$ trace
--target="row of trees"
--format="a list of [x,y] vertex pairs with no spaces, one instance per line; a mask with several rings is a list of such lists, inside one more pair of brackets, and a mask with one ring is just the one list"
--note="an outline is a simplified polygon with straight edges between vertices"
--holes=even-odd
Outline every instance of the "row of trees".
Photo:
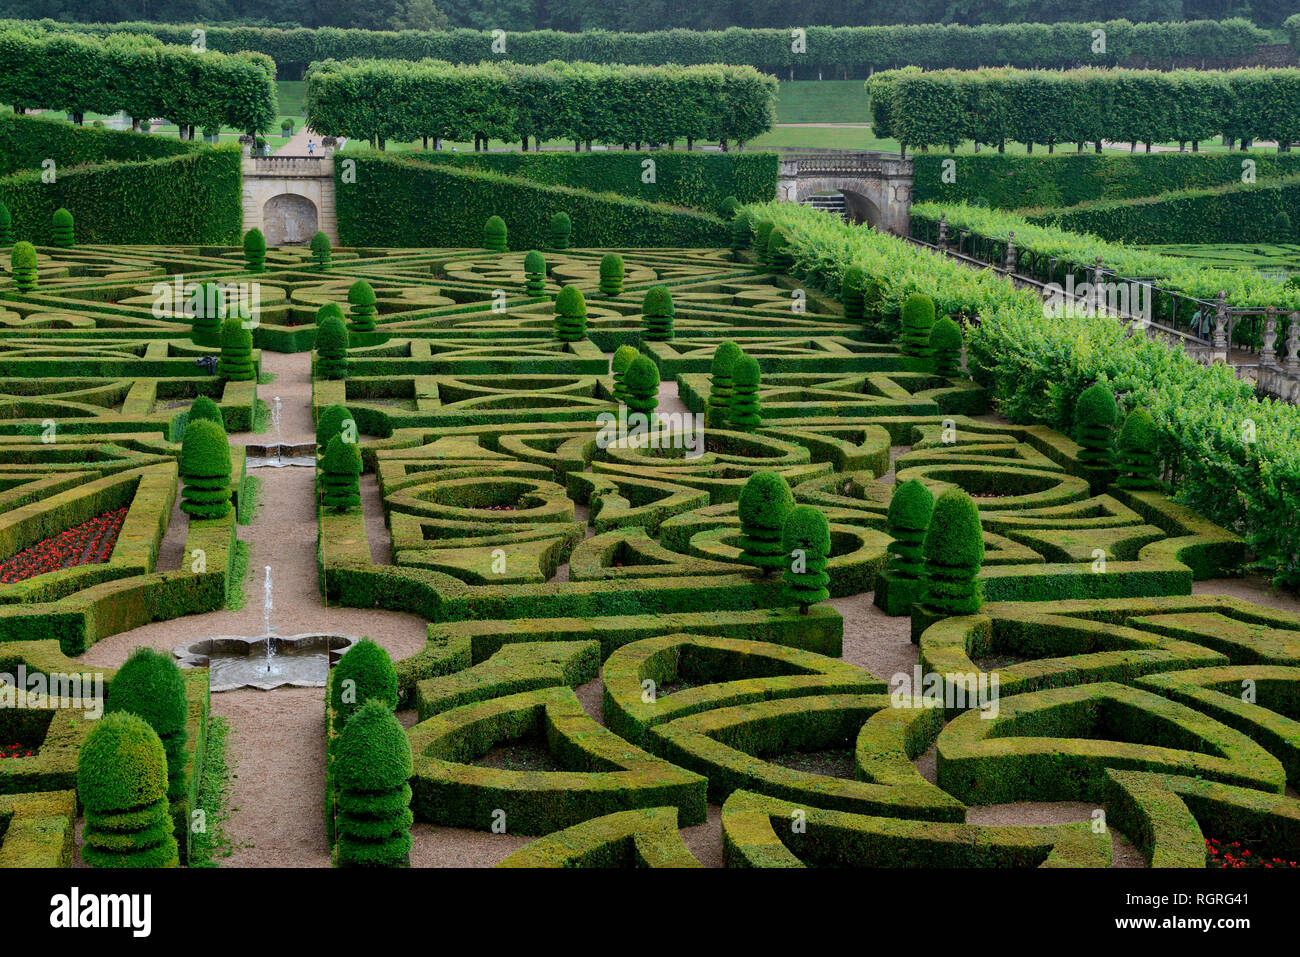
[[1283,150],[1300,137],[1300,69],[1250,69],[1230,71],[1147,71],[1084,69],[1069,71],[1019,71],[1009,69],[923,72],[911,69],[879,73],[868,82],[876,135],[898,139],[905,147],[946,146],[950,149],[967,140],[1003,148],[1008,141],[1029,144],[1095,144],[1099,153],[1101,140],[1135,143],[1189,142],[1195,150],[1199,141],[1222,134],[1230,141],[1277,140]]
[[304,103],[308,122],[321,135],[367,139],[382,147],[386,140],[407,142],[422,138],[462,141],[496,139],[527,144],[529,136],[539,141],[560,139],[583,143],[635,144],[701,140],[742,143],[772,128],[777,82],[749,67],[720,66],[676,67],[622,67],[554,62],[539,66],[488,63],[459,67],[443,62],[370,61],[320,62],[309,69]]
[[[490,59],[539,64],[553,60],[652,65],[727,63],[749,65],[790,76],[866,75],[869,71],[909,65],[937,68],[974,68],[982,66],[1057,67],[1128,64],[1135,57],[1141,65],[1166,66],[1176,59],[1209,59],[1250,54],[1270,37],[1246,20],[1175,22],[1084,21],[1065,23],[1022,23],[969,26],[945,24],[850,27],[809,26],[801,38],[783,26],[792,18],[783,12],[780,29],[671,30],[569,33],[545,30],[494,35],[493,29],[511,30],[510,23],[488,17],[473,22],[477,29],[382,31],[359,29],[285,29],[253,27],[204,27],[207,48],[230,52],[253,49],[271,56],[288,75],[296,76],[311,62],[333,58],[437,59],[470,64]],[[193,43],[193,27],[146,23],[83,25],[42,21],[34,26],[51,31],[78,31],[106,35],[116,32],[147,33],[173,45]],[[801,9],[799,20],[816,23]],[[596,25],[602,27],[611,22],[607,16]],[[659,18],[655,26],[675,21]]]
[[78,118],[85,113],[112,114],[122,110],[135,119],[164,117],[191,131],[195,128],[229,126],[252,133],[269,131],[277,112],[274,62],[263,53],[196,52],[189,47],[166,46],[156,38],[123,34],[105,38],[11,30],[0,31],[0,102],[12,104],[17,111],[38,108],[66,110]]

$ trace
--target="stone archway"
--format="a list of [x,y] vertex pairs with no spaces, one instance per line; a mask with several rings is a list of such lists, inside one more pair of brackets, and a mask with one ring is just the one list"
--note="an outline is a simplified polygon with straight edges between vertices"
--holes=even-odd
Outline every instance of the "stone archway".
[[263,229],[268,246],[307,245],[318,228],[318,212],[316,204],[310,198],[294,193],[282,193],[268,199],[263,208]]

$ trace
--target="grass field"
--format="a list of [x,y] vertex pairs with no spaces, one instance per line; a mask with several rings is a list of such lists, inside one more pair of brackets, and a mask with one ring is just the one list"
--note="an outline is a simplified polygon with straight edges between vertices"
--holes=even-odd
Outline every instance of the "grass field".
[[1186,259],[1198,266],[1217,268],[1245,267],[1261,273],[1282,274],[1289,276],[1300,275],[1300,244],[1290,243],[1274,243],[1270,244],[1179,244],[1153,245],[1142,247],[1152,252]]
[[859,80],[846,81],[826,80],[782,82],[779,89],[777,107],[777,122],[781,124],[800,123],[868,123],[870,119],[864,82]]

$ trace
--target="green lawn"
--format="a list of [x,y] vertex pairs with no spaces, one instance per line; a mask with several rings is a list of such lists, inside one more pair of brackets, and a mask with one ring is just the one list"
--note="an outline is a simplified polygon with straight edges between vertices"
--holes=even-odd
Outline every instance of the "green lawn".
[[868,123],[870,118],[864,81],[825,80],[782,82],[779,89],[777,108],[777,122],[782,124],[797,123]]
[[1259,243],[1255,244],[1184,244],[1152,245],[1141,247],[1155,253],[1187,259],[1192,264],[1203,267],[1218,268],[1244,267],[1260,272],[1300,275],[1300,244],[1286,243]]

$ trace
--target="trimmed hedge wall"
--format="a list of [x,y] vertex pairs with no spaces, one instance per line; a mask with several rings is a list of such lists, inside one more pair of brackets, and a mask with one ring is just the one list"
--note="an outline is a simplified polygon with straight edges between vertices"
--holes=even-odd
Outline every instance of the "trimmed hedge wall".
[[477,246],[485,220],[496,213],[506,216],[512,249],[546,248],[549,244],[549,221],[556,212],[568,212],[574,223],[574,243],[583,247],[725,247],[729,241],[729,226],[716,216],[653,204],[613,194],[601,194],[559,186],[549,186],[492,173],[448,168],[406,158],[362,154],[356,157],[356,183],[342,182],[344,163],[336,163],[336,194],[340,241],[343,246],[434,247]]
[[0,114],[0,176],[24,170],[39,169],[43,159],[54,159],[58,165],[58,175],[62,177],[64,168],[112,161],[135,162],[193,153],[200,148],[194,143],[166,137],[75,125],[55,118]]

